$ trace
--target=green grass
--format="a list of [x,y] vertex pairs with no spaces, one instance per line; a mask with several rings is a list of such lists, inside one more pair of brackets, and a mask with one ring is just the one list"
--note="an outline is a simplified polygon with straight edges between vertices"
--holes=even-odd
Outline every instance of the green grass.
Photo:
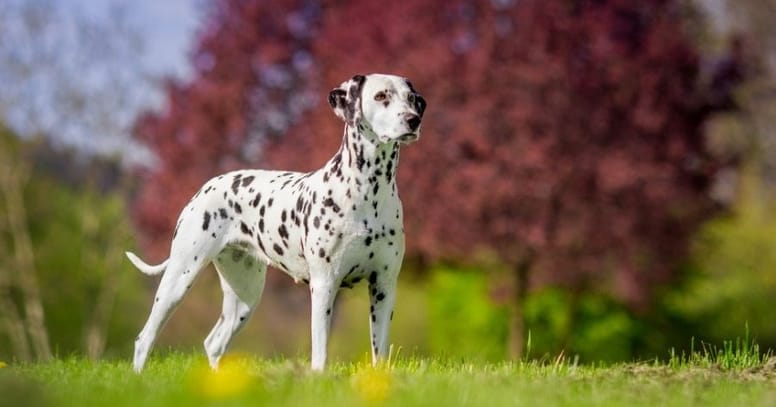
[[557,406],[771,406],[776,405],[776,359],[761,354],[750,342],[740,341],[718,350],[707,349],[684,357],[674,355],[666,362],[633,363],[608,366],[576,365],[562,357],[538,361],[495,364],[469,363],[465,361],[415,358],[394,358],[388,367],[374,369],[366,364],[332,364],[325,373],[311,373],[305,360],[265,360],[243,355],[230,357],[216,374],[206,368],[203,355],[176,353],[153,357],[142,375],[133,374],[129,361],[90,361],[74,358],[36,364],[12,364],[0,369],[0,406],[192,406],[196,405],[239,406],[243,405],[310,406],[390,405],[405,406],[496,406],[500,405]]

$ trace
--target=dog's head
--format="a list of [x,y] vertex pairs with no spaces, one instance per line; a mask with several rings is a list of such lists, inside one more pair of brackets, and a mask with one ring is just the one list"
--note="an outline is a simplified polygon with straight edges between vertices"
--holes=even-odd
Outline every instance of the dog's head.
[[346,122],[354,126],[358,125],[363,129],[374,134],[381,143],[395,142],[409,143],[418,139],[420,132],[421,121],[426,105],[425,99],[416,92],[408,80],[399,76],[379,74],[371,74],[366,76],[357,75],[331,91],[328,100],[336,115]]

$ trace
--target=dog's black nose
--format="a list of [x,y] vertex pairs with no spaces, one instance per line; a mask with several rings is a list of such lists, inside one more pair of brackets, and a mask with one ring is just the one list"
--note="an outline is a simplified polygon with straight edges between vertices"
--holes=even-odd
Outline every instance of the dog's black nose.
[[410,130],[415,131],[420,126],[421,120],[419,116],[414,114],[406,114],[405,119],[410,129]]

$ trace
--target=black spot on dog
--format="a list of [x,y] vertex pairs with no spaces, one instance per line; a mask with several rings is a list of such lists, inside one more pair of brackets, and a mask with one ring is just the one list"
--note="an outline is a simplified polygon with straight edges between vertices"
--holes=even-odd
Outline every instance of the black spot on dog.
[[274,244],[273,247],[273,249],[277,254],[282,256],[284,252],[282,248],[277,244]]
[[242,186],[245,187],[251,184],[255,177],[253,176],[249,176],[242,179]]
[[369,283],[371,284],[375,284],[377,281],[377,273],[376,271],[372,271],[369,276]]
[[236,213],[240,214],[242,213],[242,209],[240,205],[236,202],[234,204],[234,209],[236,212]]
[[253,200],[250,203],[250,205],[254,207],[254,208],[257,207],[260,201],[261,197],[261,192],[257,193]]
[[226,219],[228,216],[228,214],[225,208],[219,208],[218,213],[219,211],[219,214],[222,219]]
[[264,231],[264,220],[262,219],[260,219],[258,224],[259,230],[262,234]]
[[319,228],[320,226],[320,219],[317,215],[313,220],[313,225],[315,228]]
[[242,234],[243,233],[252,236],[253,234],[250,230],[248,226],[243,222],[242,221],[240,226]]
[[319,257],[323,258],[324,257],[326,256],[326,253],[324,249],[322,248],[320,248],[319,251]]
[[381,292],[377,294],[376,299],[378,302],[383,300],[385,298],[385,294]]
[[238,188],[240,185],[242,174],[236,174],[233,180],[231,188],[234,194],[237,194],[238,190]]
[[203,221],[202,228],[203,230],[207,230],[209,227],[209,225],[211,217],[210,213],[206,211],[203,216]]
[[286,227],[284,224],[280,224],[282,225],[278,228],[278,232],[281,238],[284,239],[288,239],[289,235]]
[[370,246],[372,242],[372,238],[371,236],[367,236],[364,243],[365,243],[366,246]]

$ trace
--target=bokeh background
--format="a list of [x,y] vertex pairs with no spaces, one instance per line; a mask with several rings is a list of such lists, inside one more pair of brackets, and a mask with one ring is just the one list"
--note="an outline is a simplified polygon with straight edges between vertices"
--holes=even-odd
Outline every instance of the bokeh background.
[[[157,280],[138,273],[122,255],[125,250],[137,251],[151,263],[165,259],[178,212],[203,182],[218,173],[245,167],[308,170],[320,167],[339,146],[342,125],[325,103],[327,91],[357,73],[384,72],[407,76],[428,101],[421,141],[403,149],[398,182],[405,209],[408,248],[391,338],[400,354],[444,356],[478,361],[571,356],[585,363],[647,360],[748,335],[765,350],[776,346],[773,306],[776,295],[776,81],[776,2],[763,0],[449,0],[440,1],[212,0],[3,0],[0,11],[0,361],[28,361],[70,356],[127,358],[149,311]],[[231,348],[272,358],[306,355],[309,348],[309,300],[306,288],[275,271],[253,318]],[[205,271],[161,335],[157,349],[197,349],[219,314],[221,293],[213,269]],[[341,292],[335,311],[331,349],[334,361],[360,360],[368,353],[368,298],[364,286]]]

